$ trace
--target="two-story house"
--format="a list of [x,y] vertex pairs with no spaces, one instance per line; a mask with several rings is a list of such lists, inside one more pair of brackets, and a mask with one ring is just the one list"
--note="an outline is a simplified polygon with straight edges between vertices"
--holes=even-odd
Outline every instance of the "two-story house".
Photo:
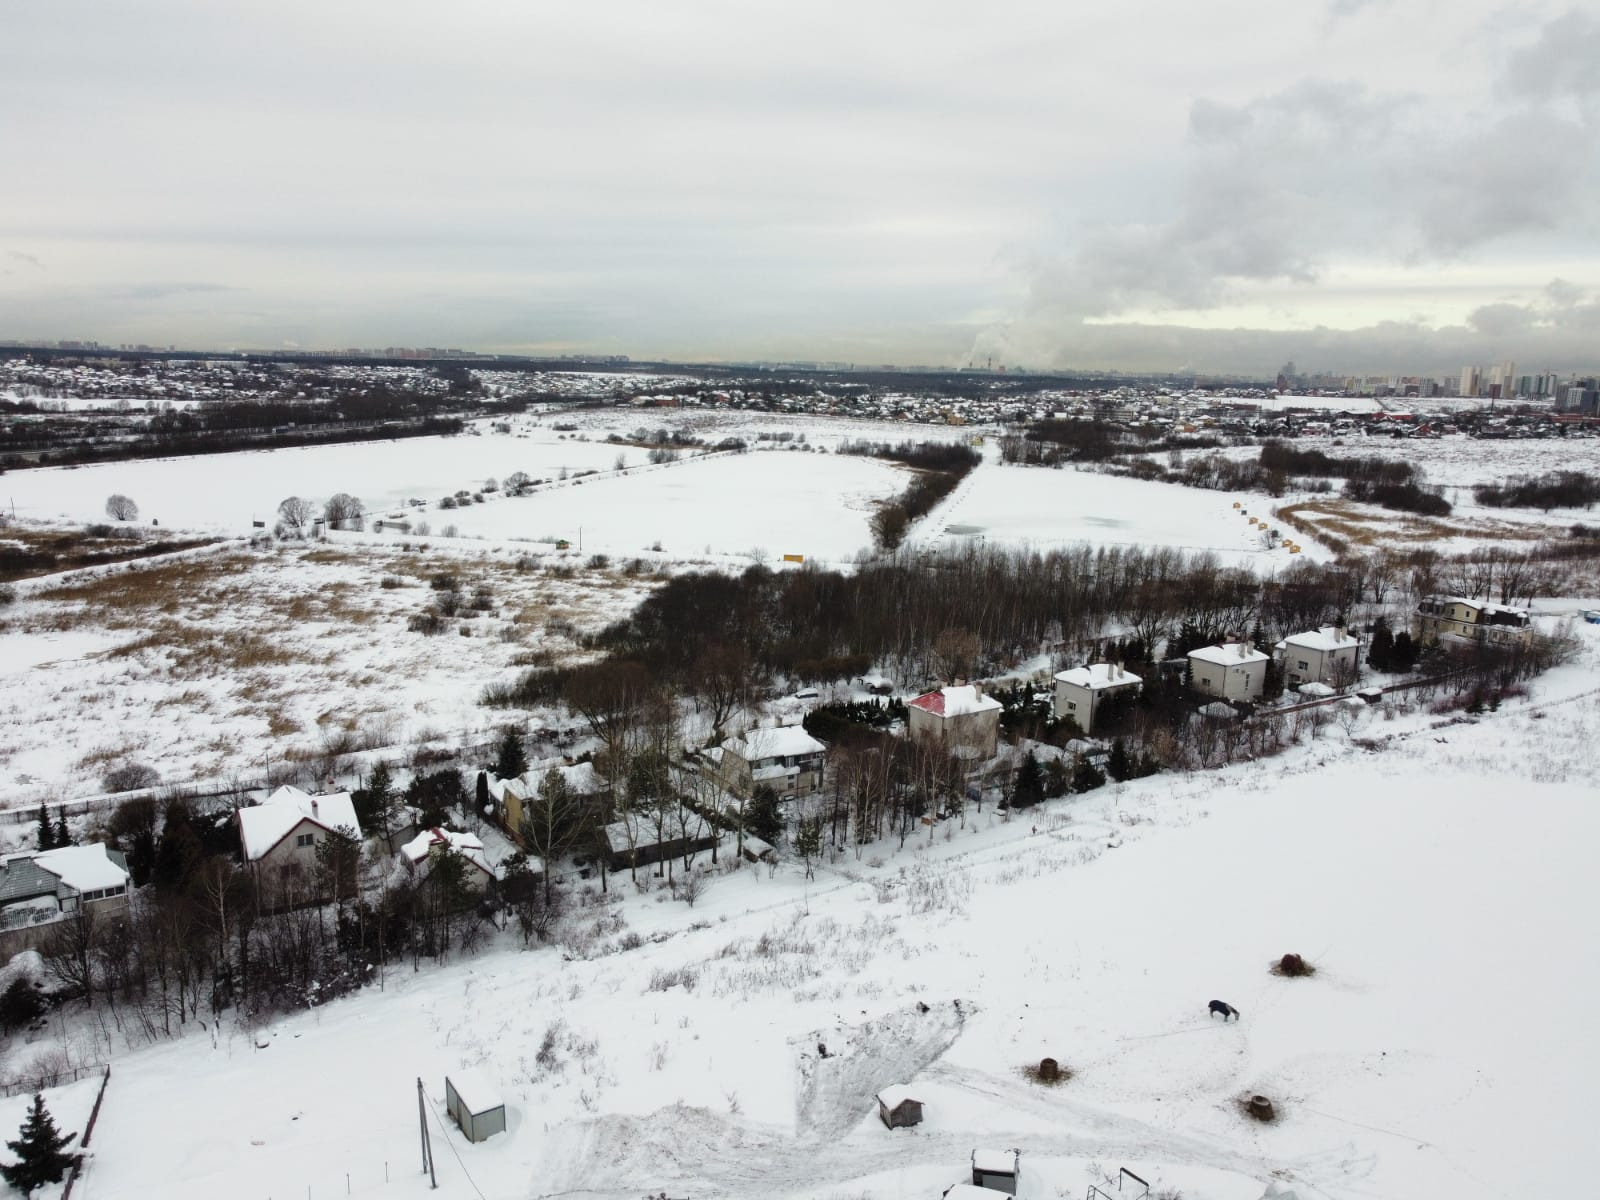
[[24,851],[0,856],[0,959],[36,947],[53,924],[86,911],[110,919],[120,918],[127,910],[130,879],[124,854],[98,843],[39,851]]
[[826,746],[797,725],[758,729],[730,738],[704,756],[724,788],[737,795],[749,796],[757,787],[768,786],[783,800],[814,794],[821,790],[826,760]]
[[259,894],[270,897],[270,903],[308,903],[330,898],[335,881],[340,891],[354,888],[354,876],[331,882],[320,878],[318,848],[336,833],[360,840],[362,833],[349,792],[312,795],[286,784],[257,805],[238,809],[236,814],[244,863],[250,870]]
[[1291,688],[1314,682],[1343,687],[1353,683],[1359,672],[1360,643],[1358,638],[1346,629],[1338,626],[1323,626],[1316,630],[1293,635],[1277,642],[1274,655],[1283,668],[1285,683]]
[[1072,719],[1084,735],[1092,734],[1096,711],[1108,700],[1116,696],[1137,695],[1143,683],[1140,677],[1123,669],[1119,664],[1097,663],[1057,673],[1054,677],[1054,718],[1059,721]]
[[1244,640],[1197,648],[1188,653],[1191,688],[1200,693],[1232,701],[1255,701],[1261,697],[1265,689],[1266,670],[1271,658]]
[[1456,596],[1433,596],[1421,601],[1416,612],[1417,639],[1425,644],[1436,644],[1443,638],[1457,638],[1503,645],[1527,644],[1533,632],[1527,610]]
[[947,751],[969,758],[988,759],[995,755],[998,745],[999,719],[1003,707],[999,701],[985,694],[981,684],[942,687],[918,697],[908,704],[908,733],[912,740],[923,744],[943,746]]

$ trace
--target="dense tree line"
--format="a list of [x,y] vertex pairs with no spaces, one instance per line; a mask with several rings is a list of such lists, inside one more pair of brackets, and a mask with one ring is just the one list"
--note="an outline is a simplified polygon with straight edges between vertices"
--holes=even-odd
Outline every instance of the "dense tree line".
[[1489,507],[1516,507],[1537,508],[1546,513],[1553,508],[1591,508],[1600,497],[1600,481],[1587,472],[1571,471],[1557,471],[1534,477],[1513,479],[1479,486],[1473,490],[1476,503]]

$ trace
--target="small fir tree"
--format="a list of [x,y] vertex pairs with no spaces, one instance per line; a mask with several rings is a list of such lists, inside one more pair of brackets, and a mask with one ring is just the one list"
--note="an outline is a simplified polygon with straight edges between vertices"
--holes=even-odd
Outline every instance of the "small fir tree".
[[477,775],[475,787],[475,799],[478,812],[482,814],[487,812],[491,803],[491,795],[486,772],[480,771]]
[[498,748],[495,773],[498,778],[505,779],[520,777],[527,771],[527,762],[521,738],[515,727],[507,726]]
[[62,1136],[46,1106],[42,1093],[36,1093],[17,1140],[6,1141],[6,1146],[16,1157],[17,1161],[11,1165],[0,1164],[0,1177],[27,1196],[45,1184],[60,1182],[65,1173],[81,1159],[81,1155],[67,1152],[66,1147],[77,1137],[76,1133]]
[[770,786],[761,785],[753,792],[746,818],[746,828],[750,833],[772,845],[776,845],[782,837],[783,823],[777,795]]
[[51,822],[46,805],[41,801],[37,817],[37,832],[38,850],[45,851],[55,848],[55,832]]
[[1113,743],[1107,762],[1107,773],[1114,781],[1121,782],[1128,779],[1134,775],[1134,764],[1122,739],[1117,737]]
[[1395,637],[1385,620],[1380,618],[1375,625],[1369,649],[1367,663],[1375,670],[1388,672],[1394,668],[1394,657]]
[[1104,785],[1106,776],[1085,756],[1081,754],[1076,757],[1072,775],[1072,790],[1076,793],[1081,793],[1096,789]]
[[55,846],[59,848],[74,845],[74,842],[67,824],[64,812],[64,807],[58,807],[57,818],[55,833]]
[[1013,793],[1013,804],[1017,807],[1030,807],[1041,802],[1045,797],[1044,774],[1036,755],[1030,750],[1025,757],[1018,771]]

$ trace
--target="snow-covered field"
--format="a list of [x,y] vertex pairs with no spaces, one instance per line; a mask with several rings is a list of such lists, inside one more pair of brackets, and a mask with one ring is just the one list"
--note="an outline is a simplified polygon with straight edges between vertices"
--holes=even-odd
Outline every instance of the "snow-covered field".
[[[589,568],[573,555],[552,570],[511,551],[448,538],[433,548],[398,542],[366,545],[338,534],[329,545],[284,544],[261,549],[227,544],[158,564],[138,563],[24,585],[0,632],[0,791],[6,807],[98,794],[105,770],[132,759],[157,768],[166,782],[259,783],[264,770],[286,779],[341,746],[387,747],[392,755],[425,740],[488,740],[504,715],[478,703],[484,685],[514,677],[519,654],[574,655],[577,638],[629,613],[654,584],[655,576]],[[457,577],[464,603],[486,588],[488,608],[459,612],[433,637],[407,628],[438,597],[430,582],[441,573]]]
[[[124,1055],[116,1065],[83,1198],[405,1196],[429,1191],[418,1169],[416,1079],[424,1081],[442,1195],[460,1196],[931,1197],[960,1178],[973,1147],[1020,1147],[1024,1199],[1084,1195],[1088,1183],[1124,1165],[1191,1200],[1255,1200],[1271,1178],[1319,1200],[1581,1194],[1589,1157],[1588,1102],[1598,1056],[1590,1003],[1600,975],[1588,928],[1600,887],[1588,864],[1600,819],[1594,803],[1595,645],[1584,663],[1542,680],[1532,700],[1465,723],[1371,714],[1359,749],[1335,731],[1277,760],[1187,777],[1159,777],[1051,804],[1004,823],[988,811],[897,854],[885,846],[823,866],[809,885],[795,866],[720,874],[693,910],[614,880],[624,899],[575,918],[564,946],[520,952],[512,941],[434,969],[391,968],[384,986],[250,1033],[232,1027]],[[442,1118],[443,1076],[464,1066],[488,1073],[508,1104],[508,1133],[471,1147]],[[874,1091],[903,1082],[927,1107],[919,1129],[887,1132],[873,1113]],[[1054,1090],[1029,1083],[1020,1069],[1050,1054],[1076,1075]],[[1275,978],[1267,965],[1290,949],[1316,964],[1315,978]],[[1267,1127],[1244,1118],[1237,1101],[1256,1092],[1274,1099],[1280,1119]],[[1213,997],[1243,1010],[1236,1024],[1207,1015]]]
[[569,483],[529,495],[438,514],[440,520],[456,526],[462,536],[498,539],[564,536],[586,551],[623,555],[651,551],[675,557],[755,555],[764,559],[797,553],[808,561],[847,562],[872,543],[868,521],[876,502],[896,495],[905,486],[906,472],[876,459],[787,451],[711,456]]
[[[1016,466],[987,461],[918,527],[912,538],[922,544],[951,544],[975,537],[988,542],[1050,549],[1077,542],[1146,548],[1165,546],[1216,553],[1222,560],[1267,571],[1292,561],[1286,547],[1264,550],[1260,532],[1234,504],[1238,495],[1074,470]],[[1242,497],[1244,512],[1267,517],[1270,505],[1267,497]],[[1301,539],[1302,553],[1325,558],[1315,543]]]

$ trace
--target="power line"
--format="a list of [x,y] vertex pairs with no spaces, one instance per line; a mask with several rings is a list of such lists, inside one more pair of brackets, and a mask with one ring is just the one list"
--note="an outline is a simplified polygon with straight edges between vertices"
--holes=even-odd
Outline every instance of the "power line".
[[[447,1130],[438,1117],[436,1112],[433,1112],[434,1119],[439,1126],[444,1140],[468,1181],[481,1200],[487,1200],[487,1198],[472,1178],[460,1156],[453,1144]],[[419,1082],[419,1088],[426,1097],[426,1092]],[[431,1101],[431,1095],[427,1098]]]

